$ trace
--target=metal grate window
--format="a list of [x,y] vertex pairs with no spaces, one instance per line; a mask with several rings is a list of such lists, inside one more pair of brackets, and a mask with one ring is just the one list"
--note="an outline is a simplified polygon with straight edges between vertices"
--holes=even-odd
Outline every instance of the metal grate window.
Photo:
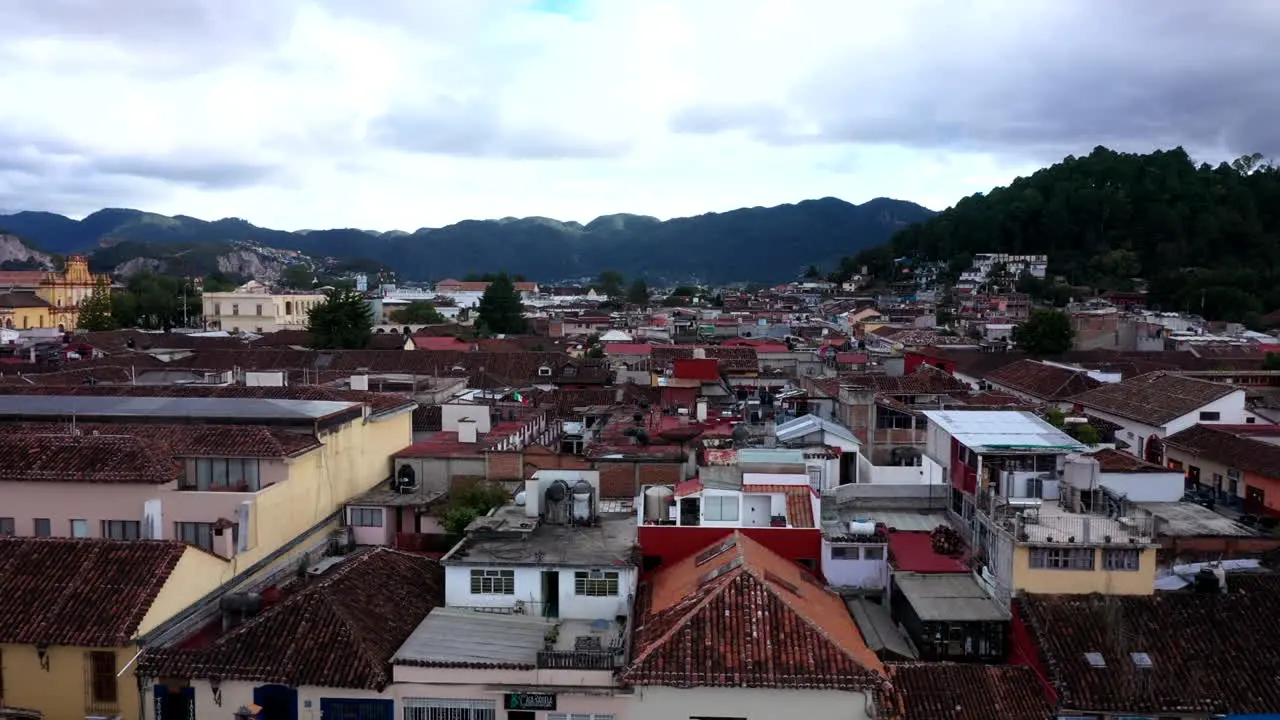
[[1140,564],[1140,551],[1133,549],[1104,549],[1103,554],[1103,560],[1104,570],[1111,571],[1138,571]]
[[116,673],[116,657],[114,652],[106,651],[91,651],[86,653],[85,662],[85,709],[88,714],[106,714],[118,710],[119,697]]
[[619,573],[615,571],[604,571],[595,570],[591,571],[575,571],[575,595],[590,597],[607,597],[619,595]]
[[1029,554],[1029,567],[1037,569],[1054,569],[1091,571],[1095,569],[1095,563],[1096,553],[1094,548],[1054,548],[1032,547]]
[[496,702],[492,700],[455,700],[420,698],[404,698],[403,703],[404,709],[403,720],[496,720]]
[[471,595],[514,595],[514,570],[473,569],[471,573]]

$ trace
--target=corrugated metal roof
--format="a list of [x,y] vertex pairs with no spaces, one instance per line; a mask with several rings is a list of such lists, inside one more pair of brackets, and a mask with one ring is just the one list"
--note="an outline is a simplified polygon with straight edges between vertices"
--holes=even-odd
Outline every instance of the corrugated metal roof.
[[959,411],[924,411],[925,417],[974,452],[1027,449],[1058,450],[1064,452],[1083,451],[1086,446],[1029,411],[977,410]]
[[906,598],[921,621],[984,622],[1010,620],[1010,613],[1001,607],[986,593],[972,576],[963,574],[939,574],[895,573],[893,580],[895,588]]
[[738,464],[765,464],[788,465],[796,464],[805,465],[804,454],[802,450],[794,449],[775,449],[746,448],[738,450]]
[[807,414],[777,426],[774,431],[778,441],[787,442],[800,439],[815,432],[825,432],[857,445],[862,444],[850,430],[838,424],[818,417],[811,414]]
[[360,406],[355,402],[198,397],[140,397],[65,395],[12,395],[6,397],[0,408],[0,417],[48,417],[53,418],[76,417],[83,419],[124,417],[226,419],[241,422],[269,420],[317,420]]

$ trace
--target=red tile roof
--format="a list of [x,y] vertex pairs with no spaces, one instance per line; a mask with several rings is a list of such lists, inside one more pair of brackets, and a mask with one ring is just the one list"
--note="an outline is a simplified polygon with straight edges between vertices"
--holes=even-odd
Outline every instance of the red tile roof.
[[1269,442],[1248,437],[1250,429],[1240,430],[1238,426],[1219,426],[1198,424],[1174,434],[1164,439],[1165,447],[1192,453],[1214,462],[1267,478],[1280,479],[1280,447]]
[[74,482],[132,484],[164,484],[178,480],[181,474],[181,466],[164,444],[131,435],[107,436],[40,435],[21,432],[0,433],[0,457],[5,459],[0,465],[0,482]]
[[414,335],[412,339],[415,349],[420,350],[451,350],[466,351],[471,349],[471,345],[455,337],[445,336]]
[[[1039,656],[1058,692],[1060,715],[1091,713],[1144,716],[1170,715],[1191,716],[1269,713],[1280,707],[1280,627],[1274,620],[1280,613],[1280,593],[1273,587],[1242,588],[1230,593],[1163,593],[1147,596],[1055,595],[1020,595],[1017,604],[1038,647]],[[1132,653],[1146,653],[1151,667],[1138,667]],[[1106,667],[1093,667],[1085,653],[1098,653]]]
[[968,385],[942,370],[926,365],[922,365],[909,375],[895,376],[872,373],[842,373],[839,378],[839,384],[865,387],[889,395],[932,395],[958,393],[967,395],[971,389]]
[[755,347],[744,346],[697,346],[654,345],[651,354],[652,362],[661,367],[666,366],[676,359],[693,359],[695,349],[702,349],[708,359],[718,360],[721,369],[744,372],[758,371],[759,365]]
[[879,691],[884,687],[883,666],[866,644],[840,597],[811,577],[803,568],[781,557],[738,531],[706,548],[717,548],[732,539],[733,546],[702,564],[697,563],[700,552],[657,572],[646,590],[643,611],[638,614],[632,663],[621,674],[628,684],[675,687],[767,687]]
[[969,573],[970,569],[958,558],[939,554],[934,551],[931,537],[929,532],[896,531],[889,534],[888,541],[891,562],[896,569],[905,572],[932,573]]
[[653,346],[645,343],[606,343],[604,346],[604,353],[609,356],[622,355],[627,355],[646,356],[651,354]]
[[383,547],[365,550],[347,558],[329,573],[215,640],[210,646],[193,649],[161,648],[146,652],[138,661],[139,673],[147,677],[207,678],[318,687],[381,690],[391,683],[391,657],[432,609],[443,605],[444,573],[437,560]]
[[1206,405],[1227,396],[1241,388],[1226,384],[1162,372],[1153,372],[1116,383],[1105,384],[1072,398],[1073,402],[1086,408],[1111,414],[1157,427],[1193,412]]
[[0,644],[120,647],[128,644],[188,547],[181,543],[171,541],[0,537]]
[[[163,445],[171,457],[241,457],[274,458],[296,456],[321,447],[321,443],[314,435],[291,432],[277,428],[255,425],[153,424],[76,423],[76,429],[81,436],[116,437],[132,437],[145,443]],[[12,432],[30,435],[68,435],[68,426],[64,423],[31,422],[27,423],[0,423],[0,432]]]
[[1026,667],[937,662],[890,664],[887,668],[893,688],[890,716],[904,720],[1048,720],[1056,716],[1043,684],[1033,670]]
[[1091,377],[1083,370],[1074,370],[1029,359],[1022,359],[996,369],[985,376],[985,380],[1045,401],[1061,401],[1100,386],[1102,382]]
[[1179,472],[1157,464],[1152,463],[1125,452],[1120,451],[1109,448],[1104,448],[1091,455],[1097,461],[1101,472],[1132,473],[1174,473]]
[[744,484],[743,493],[757,493],[780,494],[784,495],[786,500],[786,512],[789,525],[794,528],[815,528],[812,500],[816,495],[809,485],[759,484]]

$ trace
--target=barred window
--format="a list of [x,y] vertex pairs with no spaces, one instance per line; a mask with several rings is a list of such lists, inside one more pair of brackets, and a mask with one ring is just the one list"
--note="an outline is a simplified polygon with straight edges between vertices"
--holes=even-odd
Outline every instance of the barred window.
[[1103,551],[1103,568],[1108,571],[1138,571],[1140,563],[1140,551],[1135,549],[1107,549]]
[[514,595],[514,570],[472,569],[471,574],[471,595]]
[[420,698],[405,698],[402,703],[404,708],[403,720],[496,720],[496,702],[492,700],[455,700]]
[[591,571],[575,571],[575,595],[591,597],[619,596],[619,573],[615,571],[604,571],[595,570]]
[[1093,548],[1056,548],[1034,547],[1030,549],[1029,566],[1035,569],[1046,569],[1079,570],[1091,571],[1095,569],[1095,559],[1096,553]]

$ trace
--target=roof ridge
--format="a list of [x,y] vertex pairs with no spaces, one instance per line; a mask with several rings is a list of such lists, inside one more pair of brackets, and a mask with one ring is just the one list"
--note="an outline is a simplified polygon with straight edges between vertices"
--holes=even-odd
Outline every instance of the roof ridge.
[[[737,541],[732,549],[721,556],[734,555],[742,561],[739,566],[714,579],[716,585],[700,596],[696,596],[697,591],[703,588],[694,588],[696,600],[691,600],[686,597],[657,614],[664,615],[689,604],[687,611],[683,612],[679,620],[674,623],[639,654],[633,658],[629,666],[639,665],[655,651],[667,643],[676,632],[682,629],[708,604],[722,593],[730,580],[739,576],[745,569],[747,561],[741,547],[741,531],[735,531],[734,536]],[[643,624],[636,629],[642,629]],[[729,560],[726,565],[733,560]]]

